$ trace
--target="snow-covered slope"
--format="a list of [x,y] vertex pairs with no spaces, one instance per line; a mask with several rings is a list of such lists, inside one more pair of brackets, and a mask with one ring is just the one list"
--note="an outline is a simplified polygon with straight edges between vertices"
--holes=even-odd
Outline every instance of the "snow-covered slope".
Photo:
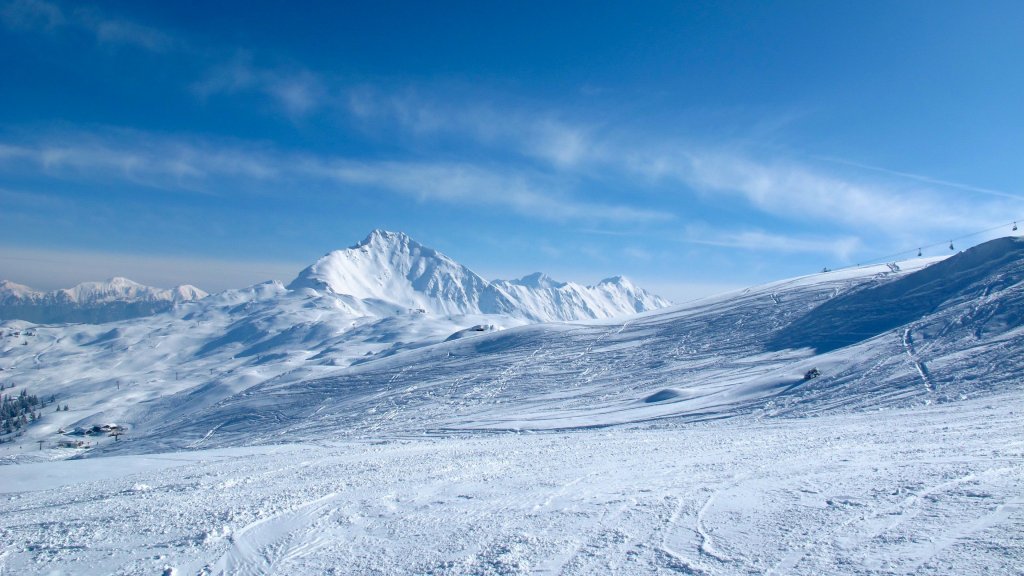
[[0,558],[7,574],[315,575],[320,574],[528,575],[533,574],[642,576],[656,574],[818,576],[823,574],[971,576],[1020,574],[1024,568],[1024,498],[1020,416],[1024,401],[1018,393],[942,406],[787,419],[729,419],[653,429],[578,430],[566,433],[407,437],[379,435],[345,441],[290,432],[280,437],[289,444],[0,466]]
[[1024,279],[1024,240],[1010,237],[991,241],[914,274],[893,282],[865,286],[861,289],[826,302],[773,336],[771,346],[778,349],[807,347],[822,352],[838,349],[924,319],[939,310],[954,308],[968,302],[971,310],[968,316],[958,319],[959,325],[968,325],[991,334],[1020,326],[1023,294],[1013,288]]
[[[1024,306],[1024,268],[1018,250],[1021,239],[977,247],[929,269],[927,260],[903,263],[899,272],[876,266],[797,278],[611,324],[529,326],[454,340],[374,359],[323,378],[289,382],[269,381],[153,431],[150,440],[185,437],[215,445],[271,440],[281,433],[348,435],[387,430],[399,434],[502,429],[565,429],[674,419],[695,420],[750,414],[770,415],[801,414],[946,402],[1020,388],[1019,373],[1024,367],[1024,330],[1018,321]],[[892,315],[891,309],[871,291],[932,284],[932,278],[939,282],[930,289],[945,296],[900,322],[863,334],[858,323],[870,315],[863,312],[848,325],[831,322],[834,330],[849,330],[851,345],[815,352],[803,342],[780,346],[790,332],[816,323],[816,314],[850,298],[883,302],[879,314]],[[961,272],[969,270],[985,288],[967,300]],[[816,367],[822,376],[805,380],[805,374]]]
[[502,314],[541,322],[612,318],[667,307],[669,302],[638,287],[623,277],[607,279],[595,286],[556,282],[539,273],[518,280],[488,282],[468,268],[435,250],[424,246],[404,234],[375,230],[364,241],[346,249],[330,252],[298,275],[288,288],[335,295],[351,311],[385,313],[391,311],[418,310],[441,315],[464,314]]
[[[0,322],[0,379],[9,374],[36,394],[55,393],[71,410],[51,415],[32,430],[44,435],[97,421],[118,421],[139,430],[192,414],[271,378],[280,383],[316,378],[451,339],[519,326],[544,318],[582,315],[581,309],[537,305],[545,296],[532,299],[524,309],[467,269],[401,234],[377,232],[353,249],[334,252],[302,272],[289,287],[274,281],[209,296],[199,301],[178,302],[165,313],[100,325],[35,326],[19,321]],[[144,287],[123,281],[111,283],[122,290],[106,297],[100,285],[87,285],[61,293],[66,301],[101,303],[144,293]],[[616,306],[591,304],[584,317],[633,312],[636,303],[617,311]],[[630,299],[664,303],[621,280]],[[30,290],[12,287],[24,295]],[[502,307],[488,306],[500,300]]]
[[[1006,238],[951,257],[849,269],[790,279],[618,320],[523,325],[526,319],[497,315],[401,314],[383,317],[354,315],[347,306],[369,301],[309,286],[294,290],[272,282],[183,304],[170,313],[101,326],[36,326],[20,321],[0,323],[0,378],[14,395],[25,389],[70,405],[69,412],[46,411],[14,442],[0,445],[0,472],[0,567],[13,572],[214,574],[381,573],[464,574],[655,574],[1016,574],[1024,570],[1021,416],[1024,387],[1024,240]],[[93,444],[89,450],[53,447],[57,429],[108,422],[129,426],[125,437],[73,437]],[[552,290],[562,285],[536,276],[521,282]],[[75,454],[105,457],[46,463]]]
[[[353,315],[332,292],[269,283],[179,306],[174,313],[107,326],[41,327],[6,324],[0,370],[38,394],[54,393],[72,406],[71,412],[49,415],[32,428],[32,438],[50,438],[56,428],[114,421],[133,426],[132,441],[120,446],[133,450],[278,441],[285,434],[344,436],[386,432],[398,434],[489,429],[564,429],[680,419],[686,421],[742,415],[806,414],[953,401],[1013,389],[1024,366],[1024,332],[1019,323],[1024,298],[1019,238],[980,246],[935,265],[936,260],[905,261],[897,272],[884,265],[857,268],[782,281],[614,322],[524,325],[527,320],[505,315],[445,315],[410,313],[382,317]],[[929,304],[894,324],[869,321],[873,312],[890,319],[919,299],[889,301],[879,294],[924,294],[906,287],[927,287]],[[847,302],[859,302],[855,317],[839,321],[828,311]],[[846,339],[849,345],[824,347],[822,338],[800,336],[832,331],[829,342]],[[555,289],[558,284],[535,276],[533,283]],[[821,377],[803,379],[815,367]]]
[[146,286],[121,277],[115,277],[105,282],[84,282],[71,288],[42,292],[6,280],[0,281],[0,319],[19,319],[39,323],[71,323],[75,322],[102,323],[149,315],[165,311],[179,303],[199,300],[207,296],[205,292],[191,285],[181,285],[169,290]]

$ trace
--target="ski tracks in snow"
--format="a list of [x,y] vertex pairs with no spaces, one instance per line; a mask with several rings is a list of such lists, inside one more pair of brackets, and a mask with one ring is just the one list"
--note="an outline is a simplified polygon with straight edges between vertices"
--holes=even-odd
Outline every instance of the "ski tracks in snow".
[[211,567],[210,572],[215,575],[226,575],[255,576],[279,572],[281,562],[297,559],[310,554],[330,543],[329,532],[324,528],[334,510],[333,501],[339,496],[336,492],[307,502],[292,509],[254,522],[240,529],[230,537],[231,545],[228,551]]
[[[922,513],[926,505],[935,506],[941,495],[987,476],[998,476],[1014,470],[1008,468],[991,468],[979,473],[971,473],[946,480],[919,490],[890,506],[864,510],[853,514],[838,524],[827,524],[796,548],[788,552],[767,574],[783,575],[807,570],[796,570],[806,558],[828,557],[833,555],[822,550],[869,549],[873,543],[899,541],[893,535],[901,525],[907,524]],[[905,571],[913,573],[939,553],[961,540],[975,533],[1005,522],[1011,514],[1022,509],[1024,498],[1014,497],[1001,504],[993,511],[963,525],[955,526],[937,538],[929,538],[923,542],[913,542],[904,550],[894,553],[894,562],[912,564]],[[840,499],[836,505],[843,509],[847,507]]]
[[929,372],[923,360],[920,360],[916,352],[912,335],[913,326],[904,329],[902,340],[903,347],[910,361],[914,366],[922,381],[927,392],[935,392],[935,387]]

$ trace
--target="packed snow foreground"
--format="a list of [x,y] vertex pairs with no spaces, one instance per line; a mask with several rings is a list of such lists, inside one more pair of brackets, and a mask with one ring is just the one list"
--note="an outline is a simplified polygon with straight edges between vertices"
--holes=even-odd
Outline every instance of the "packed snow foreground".
[[[39,325],[10,320],[0,325],[0,382],[54,403],[0,450],[8,465],[0,468],[0,573],[91,574],[665,574],[834,573],[1014,574],[1024,572],[1024,239],[1001,238],[947,258],[862,267],[791,279],[674,307],[619,278],[588,288],[535,276],[512,282],[490,282],[400,234],[376,232],[356,247],[326,255],[287,286],[270,283],[181,303],[157,315],[98,325]],[[57,438],[83,440],[89,449],[56,447]],[[106,425],[122,435],[83,434]]]

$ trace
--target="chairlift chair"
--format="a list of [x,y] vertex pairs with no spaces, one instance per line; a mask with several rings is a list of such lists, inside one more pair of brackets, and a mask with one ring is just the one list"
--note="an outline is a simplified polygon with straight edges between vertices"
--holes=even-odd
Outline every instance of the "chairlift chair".
[[923,256],[922,255],[922,250],[919,248],[917,255],[919,257]]
[[1016,221],[1014,221],[1013,224],[1012,231],[1017,231],[1018,229],[1018,227]]
[[951,251],[955,250],[952,242],[951,240],[949,247],[949,248]]

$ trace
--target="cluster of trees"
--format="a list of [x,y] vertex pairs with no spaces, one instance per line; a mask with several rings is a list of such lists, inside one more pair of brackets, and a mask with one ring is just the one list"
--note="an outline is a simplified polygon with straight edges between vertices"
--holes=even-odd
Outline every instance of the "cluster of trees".
[[[55,403],[55,399],[52,395],[48,401],[39,399],[36,395],[29,394],[25,388],[18,395],[10,394],[4,395],[0,393],[0,434],[20,436],[23,428],[42,417],[41,410],[49,404]],[[62,409],[58,404],[57,411]],[[5,388],[0,384],[0,390]],[[5,440],[0,436],[0,442]],[[63,409],[68,410],[66,404]]]

